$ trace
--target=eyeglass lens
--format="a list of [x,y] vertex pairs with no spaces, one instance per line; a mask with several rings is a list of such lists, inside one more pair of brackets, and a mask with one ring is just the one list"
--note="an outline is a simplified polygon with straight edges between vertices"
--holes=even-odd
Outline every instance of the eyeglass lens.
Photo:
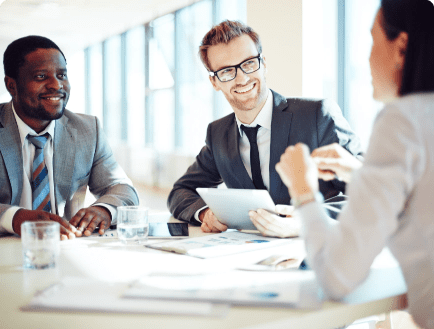
[[244,62],[237,66],[230,67],[224,68],[224,69],[217,72],[217,75],[220,81],[224,82],[228,81],[233,80],[236,76],[237,67],[240,67],[242,71],[246,74],[249,74],[254,72],[258,70],[260,66],[260,62],[259,58],[253,58]]

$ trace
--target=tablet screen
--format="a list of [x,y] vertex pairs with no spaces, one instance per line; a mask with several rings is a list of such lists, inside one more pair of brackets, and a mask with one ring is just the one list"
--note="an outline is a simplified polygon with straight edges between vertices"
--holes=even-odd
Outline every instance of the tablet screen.
[[197,188],[196,190],[220,222],[224,223],[228,228],[250,230],[256,230],[256,228],[250,220],[248,213],[251,209],[255,211],[260,208],[273,213],[275,212],[275,205],[267,190],[235,189],[201,188]]

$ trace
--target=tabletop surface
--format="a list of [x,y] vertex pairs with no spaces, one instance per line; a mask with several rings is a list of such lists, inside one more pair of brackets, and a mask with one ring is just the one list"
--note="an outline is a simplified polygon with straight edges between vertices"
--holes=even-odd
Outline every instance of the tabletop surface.
[[[372,267],[369,277],[357,290],[340,302],[324,301],[319,309],[302,309],[271,307],[254,307],[232,306],[224,316],[208,316],[110,313],[106,312],[30,312],[19,309],[29,303],[36,291],[41,290],[65,277],[79,277],[126,284],[153,271],[188,270],[197,266],[210,269],[214,268],[231,270],[235,265],[251,264],[273,254],[285,252],[285,248],[291,248],[291,244],[258,251],[211,259],[196,259],[192,257],[164,252],[140,246],[122,246],[118,240],[94,236],[61,242],[61,252],[58,266],[51,270],[23,270],[22,265],[22,251],[20,239],[16,236],[0,237],[0,328],[7,328],[124,328],[158,327],[163,328],[284,328],[334,328],[349,324],[357,319],[405,307],[405,285],[400,268],[387,250],[378,256]],[[190,227],[190,236],[206,235],[197,227]],[[170,218],[166,215],[156,218],[157,221],[166,221]],[[310,271],[306,271],[306,275],[314,276]]]

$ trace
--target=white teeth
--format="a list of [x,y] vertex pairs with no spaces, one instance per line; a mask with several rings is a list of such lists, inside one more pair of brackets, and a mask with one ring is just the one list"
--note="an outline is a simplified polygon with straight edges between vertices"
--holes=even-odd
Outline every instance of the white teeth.
[[49,97],[45,99],[52,100],[59,100],[62,98],[58,97]]
[[256,84],[251,84],[253,85],[248,86],[245,88],[236,90],[235,92],[240,93],[245,93],[253,89],[255,85]]

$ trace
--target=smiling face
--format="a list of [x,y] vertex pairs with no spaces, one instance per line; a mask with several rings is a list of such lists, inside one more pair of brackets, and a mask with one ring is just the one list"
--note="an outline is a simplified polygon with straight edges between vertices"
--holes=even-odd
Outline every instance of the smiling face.
[[[246,74],[241,70],[237,68],[237,74],[235,79],[227,82],[221,82],[215,77],[210,77],[210,80],[215,90],[222,92],[230,104],[240,121],[248,124],[252,122],[260,111],[265,103],[268,92],[265,79],[266,65],[264,59],[259,70],[250,74]],[[232,40],[227,44],[221,43],[208,48],[208,57],[211,70],[216,71],[229,66],[237,65],[245,61],[258,55],[258,51],[252,39],[247,35],[243,35]]]
[[24,64],[19,69],[18,75],[16,80],[9,77],[5,77],[6,86],[12,97],[15,110],[17,114],[26,124],[37,132],[41,131],[53,120],[59,119],[62,116],[69,98],[70,87],[69,82],[67,77],[66,62],[62,54],[57,49],[38,49],[26,55]]

